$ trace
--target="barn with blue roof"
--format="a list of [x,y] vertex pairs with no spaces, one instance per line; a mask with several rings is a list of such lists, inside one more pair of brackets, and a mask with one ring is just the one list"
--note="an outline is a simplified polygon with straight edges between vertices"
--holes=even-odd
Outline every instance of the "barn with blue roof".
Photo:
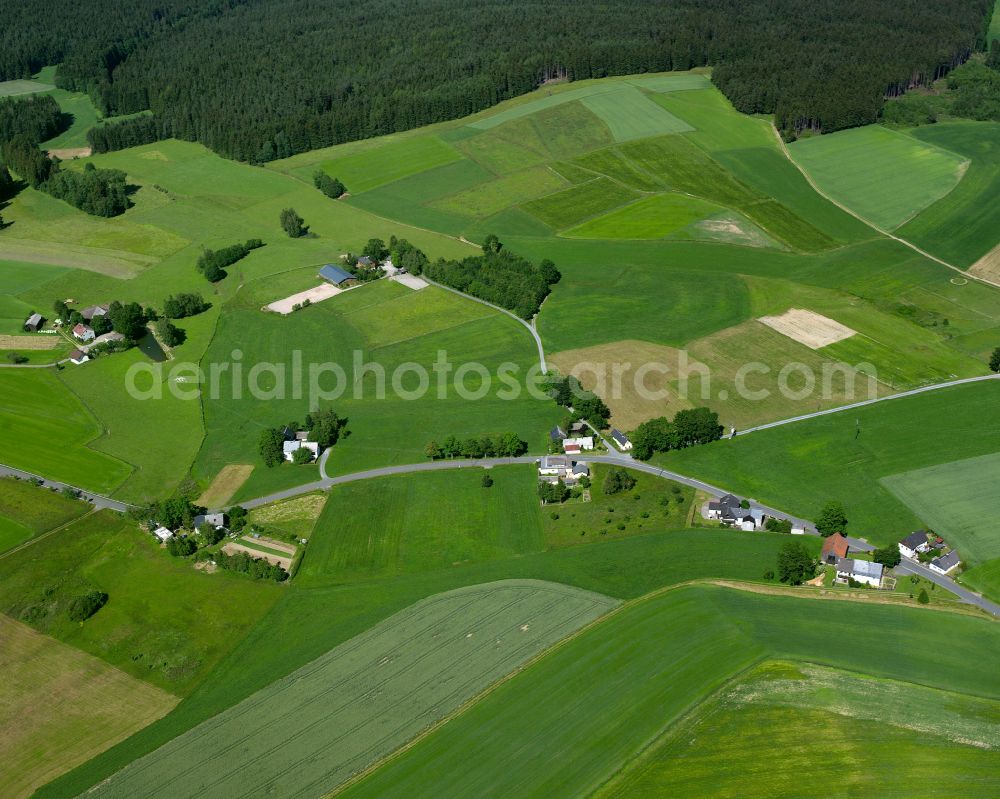
[[337,286],[341,286],[355,279],[353,275],[342,268],[332,264],[326,264],[319,270],[319,276]]

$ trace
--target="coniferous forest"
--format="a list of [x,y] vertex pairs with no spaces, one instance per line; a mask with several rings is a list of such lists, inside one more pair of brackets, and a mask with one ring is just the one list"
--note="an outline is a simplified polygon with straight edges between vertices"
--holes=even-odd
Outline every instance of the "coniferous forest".
[[56,80],[61,87],[89,92],[105,116],[151,110],[152,117],[101,129],[95,147],[105,151],[167,136],[200,141],[223,155],[255,163],[345,141],[374,136],[469,114],[558,78],[576,79],[712,65],[714,81],[741,112],[771,112],[788,137],[807,127],[829,131],[874,121],[885,99],[946,73],[982,45],[992,0],[626,0],[614,4],[577,0],[534,3],[517,0],[23,0],[0,4],[0,79],[23,78],[47,64],[61,63]]

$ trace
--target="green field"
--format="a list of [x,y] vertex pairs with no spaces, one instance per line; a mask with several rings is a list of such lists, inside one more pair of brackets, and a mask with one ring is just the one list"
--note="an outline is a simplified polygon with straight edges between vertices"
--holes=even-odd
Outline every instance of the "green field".
[[966,157],[904,134],[877,125],[802,139],[789,146],[794,158],[829,195],[883,229],[896,229],[925,208],[949,193],[963,176]]
[[872,679],[806,664],[769,663],[751,672],[747,677],[727,687],[675,727],[599,793],[599,798],[650,795],[765,798],[800,795],[806,774],[810,785],[824,785],[824,795],[833,797],[867,795],[904,798],[925,793],[928,785],[941,781],[941,763],[948,762],[947,794],[958,796],[990,796],[1000,789],[1000,780],[993,765],[1000,745],[1000,728],[995,721],[1000,708],[997,702],[886,680]]
[[[126,673],[180,696],[191,692],[245,635],[278,599],[282,588],[272,583],[259,583],[223,572],[211,575],[195,570],[191,562],[173,559],[130,521],[111,511],[101,511],[82,518],[55,534],[0,560],[0,611],[68,644],[97,656]],[[108,604],[84,624],[71,621],[65,612],[72,599],[93,589],[108,593]]]
[[583,105],[600,117],[609,128],[615,141],[620,142],[660,135],[666,133],[678,133],[694,130],[691,126],[651,100],[646,94],[631,86],[625,86],[614,91],[589,96],[582,99]]
[[69,522],[87,512],[88,505],[62,495],[13,478],[0,478],[0,554],[32,538]]
[[683,194],[669,193],[646,198],[613,212],[589,221],[568,231],[567,235],[578,238],[597,239],[660,239],[693,223],[706,218],[722,210],[719,206]]
[[624,186],[605,177],[600,177],[524,204],[523,209],[553,228],[566,227],[603,213],[641,196]]
[[340,179],[351,193],[361,193],[393,181],[446,164],[459,158],[459,154],[447,143],[435,137],[429,136],[398,141],[380,141],[380,146],[359,151],[353,154],[325,161],[321,167],[329,174]]
[[881,482],[929,528],[934,530],[958,551],[963,560],[969,567],[1000,556],[1000,531],[984,510],[983,502],[1000,478],[1000,452],[883,477]]
[[[921,525],[921,512],[896,498],[882,478],[983,455],[994,454],[997,444],[982,432],[996,424],[1000,382],[992,381],[937,391],[816,418],[742,436],[708,446],[671,453],[662,460],[669,467],[812,519],[826,501],[838,500],[846,507],[850,533],[879,544],[894,542]],[[1000,552],[977,548],[978,558],[1000,557]]]
[[[937,686],[945,673],[950,690],[998,699],[992,659],[1000,652],[1000,636],[994,624],[983,618],[948,616],[906,608],[814,601],[702,586],[680,588],[625,606],[497,688],[470,709],[344,792],[344,796],[472,796],[580,796],[598,788],[644,745],[742,671],[766,659],[799,660],[884,678]],[[851,639],[852,647],[829,646],[843,635]],[[949,646],[954,634],[969,642],[960,649]],[[571,758],[552,758],[553,751],[574,753]],[[511,768],[511,752],[517,752],[517,768]],[[433,767],[435,778],[427,781],[427,769]]]
[[528,581],[505,581],[446,593],[427,599],[379,624],[132,765],[100,787],[94,796],[120,797],[210,790],[214,796],[245,796],[253,792],[279,790],[284,797],[322,795],[391,752],[548,647],[615,607],[616,602],[608,597],[551,583]]
[[53,85],[34,80],[23,79],[0,81],[0,97],[37,93],[50,91],[55,88]]

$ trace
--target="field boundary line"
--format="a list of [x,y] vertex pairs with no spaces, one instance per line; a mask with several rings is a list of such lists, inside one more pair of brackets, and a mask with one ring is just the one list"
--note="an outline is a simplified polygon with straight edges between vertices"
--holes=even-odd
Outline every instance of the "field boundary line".
[[778,141],[781,151],[785,156],[803,176],[809,184],[820,196],[882,235],[904,245],[915,252],[970,279],[995,287],[1000,289],[1000,282],[995,282],[973,274],[942,259],[926,251],[910,241],[880,227],[874,223],[835,199],[821,189],[806,169],[795,160],[777,129],[772,122],[771,129]]
[[0,554],[0,560],[8,557],[62,530],[75,522],[80,521],[96,513],[99,509],[93,506],[90,510],[56,527],[42,533],[28,540],[9,550]]

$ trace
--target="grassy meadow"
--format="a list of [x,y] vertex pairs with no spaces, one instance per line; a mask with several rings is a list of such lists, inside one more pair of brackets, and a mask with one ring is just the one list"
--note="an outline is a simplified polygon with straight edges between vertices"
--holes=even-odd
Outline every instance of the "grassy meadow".
[[33,538],[67,523],[87,512],[89,506],[82,502],[13,478],[0,478],[0,554]]

